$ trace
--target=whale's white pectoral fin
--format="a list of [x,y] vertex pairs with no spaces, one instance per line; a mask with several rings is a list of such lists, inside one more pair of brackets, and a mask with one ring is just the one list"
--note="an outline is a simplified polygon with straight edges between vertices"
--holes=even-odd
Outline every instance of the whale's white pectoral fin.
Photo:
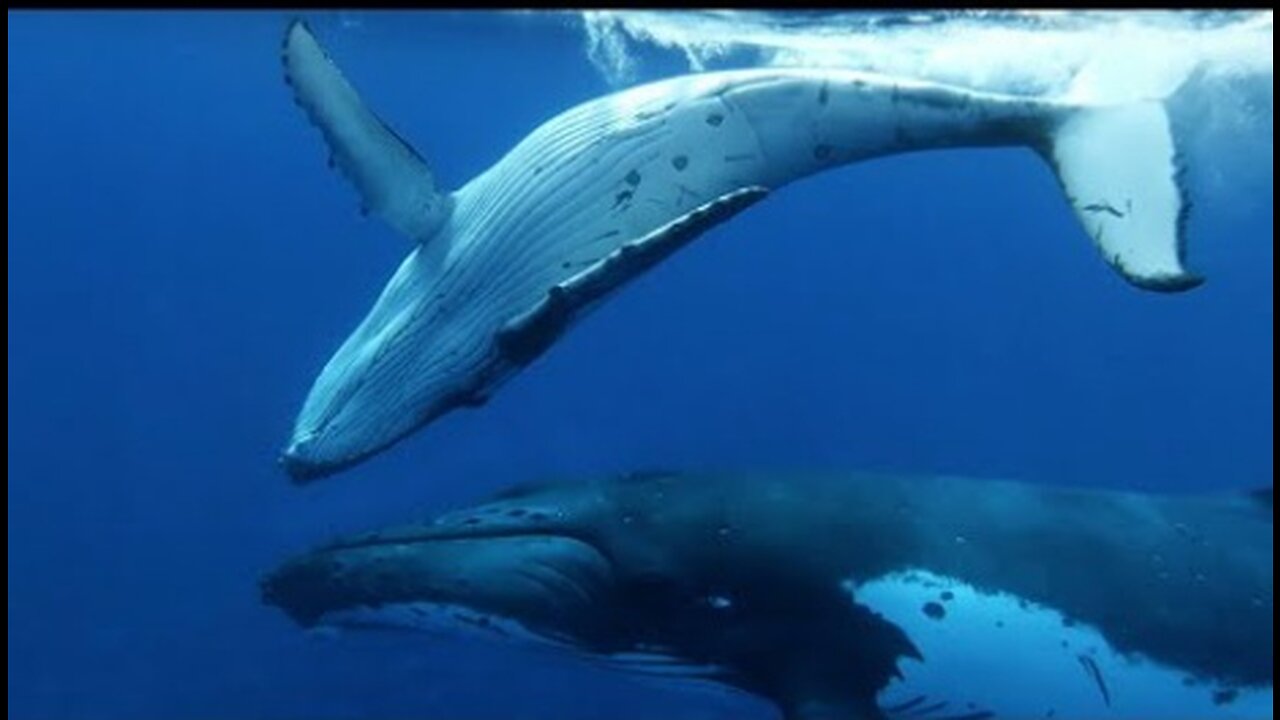
[[295,99],[323,134],[331,154],[330,164],[338,168],[356,187],[361,196],[363,211],[374,213],[402,232],[419,241],[429,240],[449,214],[451,203],[450,197],[437,191],[432,173],[418,153],[382,120],[365,106],[358,94],[327,55],[302,21],[293,21],[287,30],[283,50],[286,82],[293,88]]
[[1203,279],[1184,267],[1184,234],[1190,203],[1181,181],[1182,169],[1172,136],[1168,115],[1162,103],[1149,102],[1141,104],[1077,109],[1065,117],[1052,133],[1051,146],[1044,152],[1055,170],[1074,212],[1106,260],[1131,283],[1143,289],[1174,292],[1195,288]]

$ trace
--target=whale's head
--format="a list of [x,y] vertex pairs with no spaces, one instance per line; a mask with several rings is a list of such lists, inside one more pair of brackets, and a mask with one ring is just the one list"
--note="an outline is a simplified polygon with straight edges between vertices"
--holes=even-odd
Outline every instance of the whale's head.
[[338,541],[290,559],[265,576],[261,583],[264,602],[279,607],[303,627],[376,628],[489,634],[497,639],[536,641],[574,649],[598,647],[619,617],[620,581],[609,552],[580,527],[572,511],[539,502],[536,498],[500,501],[447,515],[428,523],[401,526]]
[[733,532],[726,535],[720,482],[689,480],[667,473],[638,474],[584,483],[551,483],[510,489],[491,501],[425,521],[343,539],[288,559],[261,578],[262,601],[283,610],[298,625],[312,629],[417,631],[426,639],[445,634],[548,647],[617,669],[699,680],[770,696],[776,688],[769,678],[789,664],[774,651],[787,649],[788,617],[814,618],[815,606],[777,588],[787,583],[761,563],[739,555]]
[[434,631],[480,630],[516,639],[530,639],[570,646],[589,643],[602,616],[597,609],[614,588],[610,562],[588,542],[554,533],[530,533],[508,537],[471,535],[452,538],[404,538],[330,547],[290,560],[262,581],[264,601],[280,607],[301,626],[380,627]]
[[440,416],[456,408],[482,405],[493,388],[509,374],[510,366],[499,353],[497,327],[502,313],[462,302],[467,287],[441,284],[438,258],[431,258],[432,248],[419,247],[406,258],[362,322],[331,357],[313,383],[279,462],[295,482],[306,482],[329,476],[379,453]]

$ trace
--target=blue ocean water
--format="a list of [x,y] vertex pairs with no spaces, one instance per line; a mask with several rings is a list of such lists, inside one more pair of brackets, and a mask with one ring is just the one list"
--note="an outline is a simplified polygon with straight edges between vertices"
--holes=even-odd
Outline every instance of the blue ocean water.
[[[552,475],[585,476],[647,468],[879,468],[1183,491],[1270,485],[1273,473],[1272,210],[1266,137],[1267,186],[1246,183],[1247,195],[1210,191],[1193,215],[1190,258],[1209,283],[1185,295],[1144,294],[1121,282],[1095,255],[1040,160],[1022,150],[952,150],[879,160],[802,181],[706,236],[614,298],[478,411],[458,412],[355,470],[306,488],[292,487],[273,462],[315,373],[371,303],[407,247],[391,230],[360,217],[354,192],[325,166],[321,138],[291,103],[278,66],[283,14],[9,13],[9,713],[16,718],[303,717],[707,718],[770,717],[765,706],[749,699],[692,696],[553,655],[444,639],[352,634],[335,641],[307,636],[258,599],[257,576],[280,560],[338,532],[387,523],[468,501],[511,483]],[[363,96],[428,158],[445,186],[460,186],[550,115],[613,88],[588,56],[576,16],[325,14],[312,24]],[[1232,168],[1261,150],[1247,142],[1198,156]],[[660,56],[647,75],[683,69]]]

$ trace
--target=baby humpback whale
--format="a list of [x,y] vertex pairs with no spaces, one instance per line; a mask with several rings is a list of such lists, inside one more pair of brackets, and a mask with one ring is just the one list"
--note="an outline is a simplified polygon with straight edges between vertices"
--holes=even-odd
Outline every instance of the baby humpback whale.
[[708,681],[765,698],[794,720],[1041,718],[1271,718],[1273,672],[1272,491],[1166,496],[950,477],[907,477],[836,473],[825,475],[647,475],[516,488],[478,506],[425,522],[346,539],[286,561],[262,581],[264,597],[304,626],[381,626],[469,632],[552,644],[625,669]]
[[794,180],[868,158],[929,149],[977,146],[1026,146],[1038,152],[1053,170],[1073,210],[1107,262],[1131,283],[1149,290],[1181,291],[1201,282],[1183,266],[1184,222],[1188,205],[1166,111],[1160,99],[1116,106],[993,94],[932,83],[831,68],[754,69],[686,75],[598,98],[558,115],[534,130],[495,165],[452,193],[439,189],[424,159],[362,101],[303,23],[290,24],[283,47],[284,74],[298,104],[322,132],[333,164],[357,187],[364,208],[411,238],[413,247],[362,322],[328,361],[308,394],[280,462],[297,482],[318,478],[358,463],[455,408],[481,405],[500,384],[547,350],[566,329],[615,290],[711,228]]

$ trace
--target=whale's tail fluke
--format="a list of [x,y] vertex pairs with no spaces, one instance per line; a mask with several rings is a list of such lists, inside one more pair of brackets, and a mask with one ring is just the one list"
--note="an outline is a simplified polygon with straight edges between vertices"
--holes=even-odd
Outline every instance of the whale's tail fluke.
[[295,100],[322,133],[330,151],[330,164],[340,170],[355,186],[361,196],[362,211],[373,213],[413,239],[423,242],[433,236],[448,216],[451,208],[451,198],[437,190],[433,175],[425,161],[409,144],[368,108],[312,35],[304,22],[296,20],[289,25],[282,50],[286,83],[292,87]]
[[1185,232],[1190,203],[1183,175],[1184,167],[1176,148],[1165,104],[1157,99],[1130,104],[1079,107],[1063,115],[1052,127],[1048,144],[1040,150],[1054,169],[1070,205],[1106,261],[1129,282],[1143,289],[1169,292],[1186,291],[1203,283],[1202,278],[1185,267]]

